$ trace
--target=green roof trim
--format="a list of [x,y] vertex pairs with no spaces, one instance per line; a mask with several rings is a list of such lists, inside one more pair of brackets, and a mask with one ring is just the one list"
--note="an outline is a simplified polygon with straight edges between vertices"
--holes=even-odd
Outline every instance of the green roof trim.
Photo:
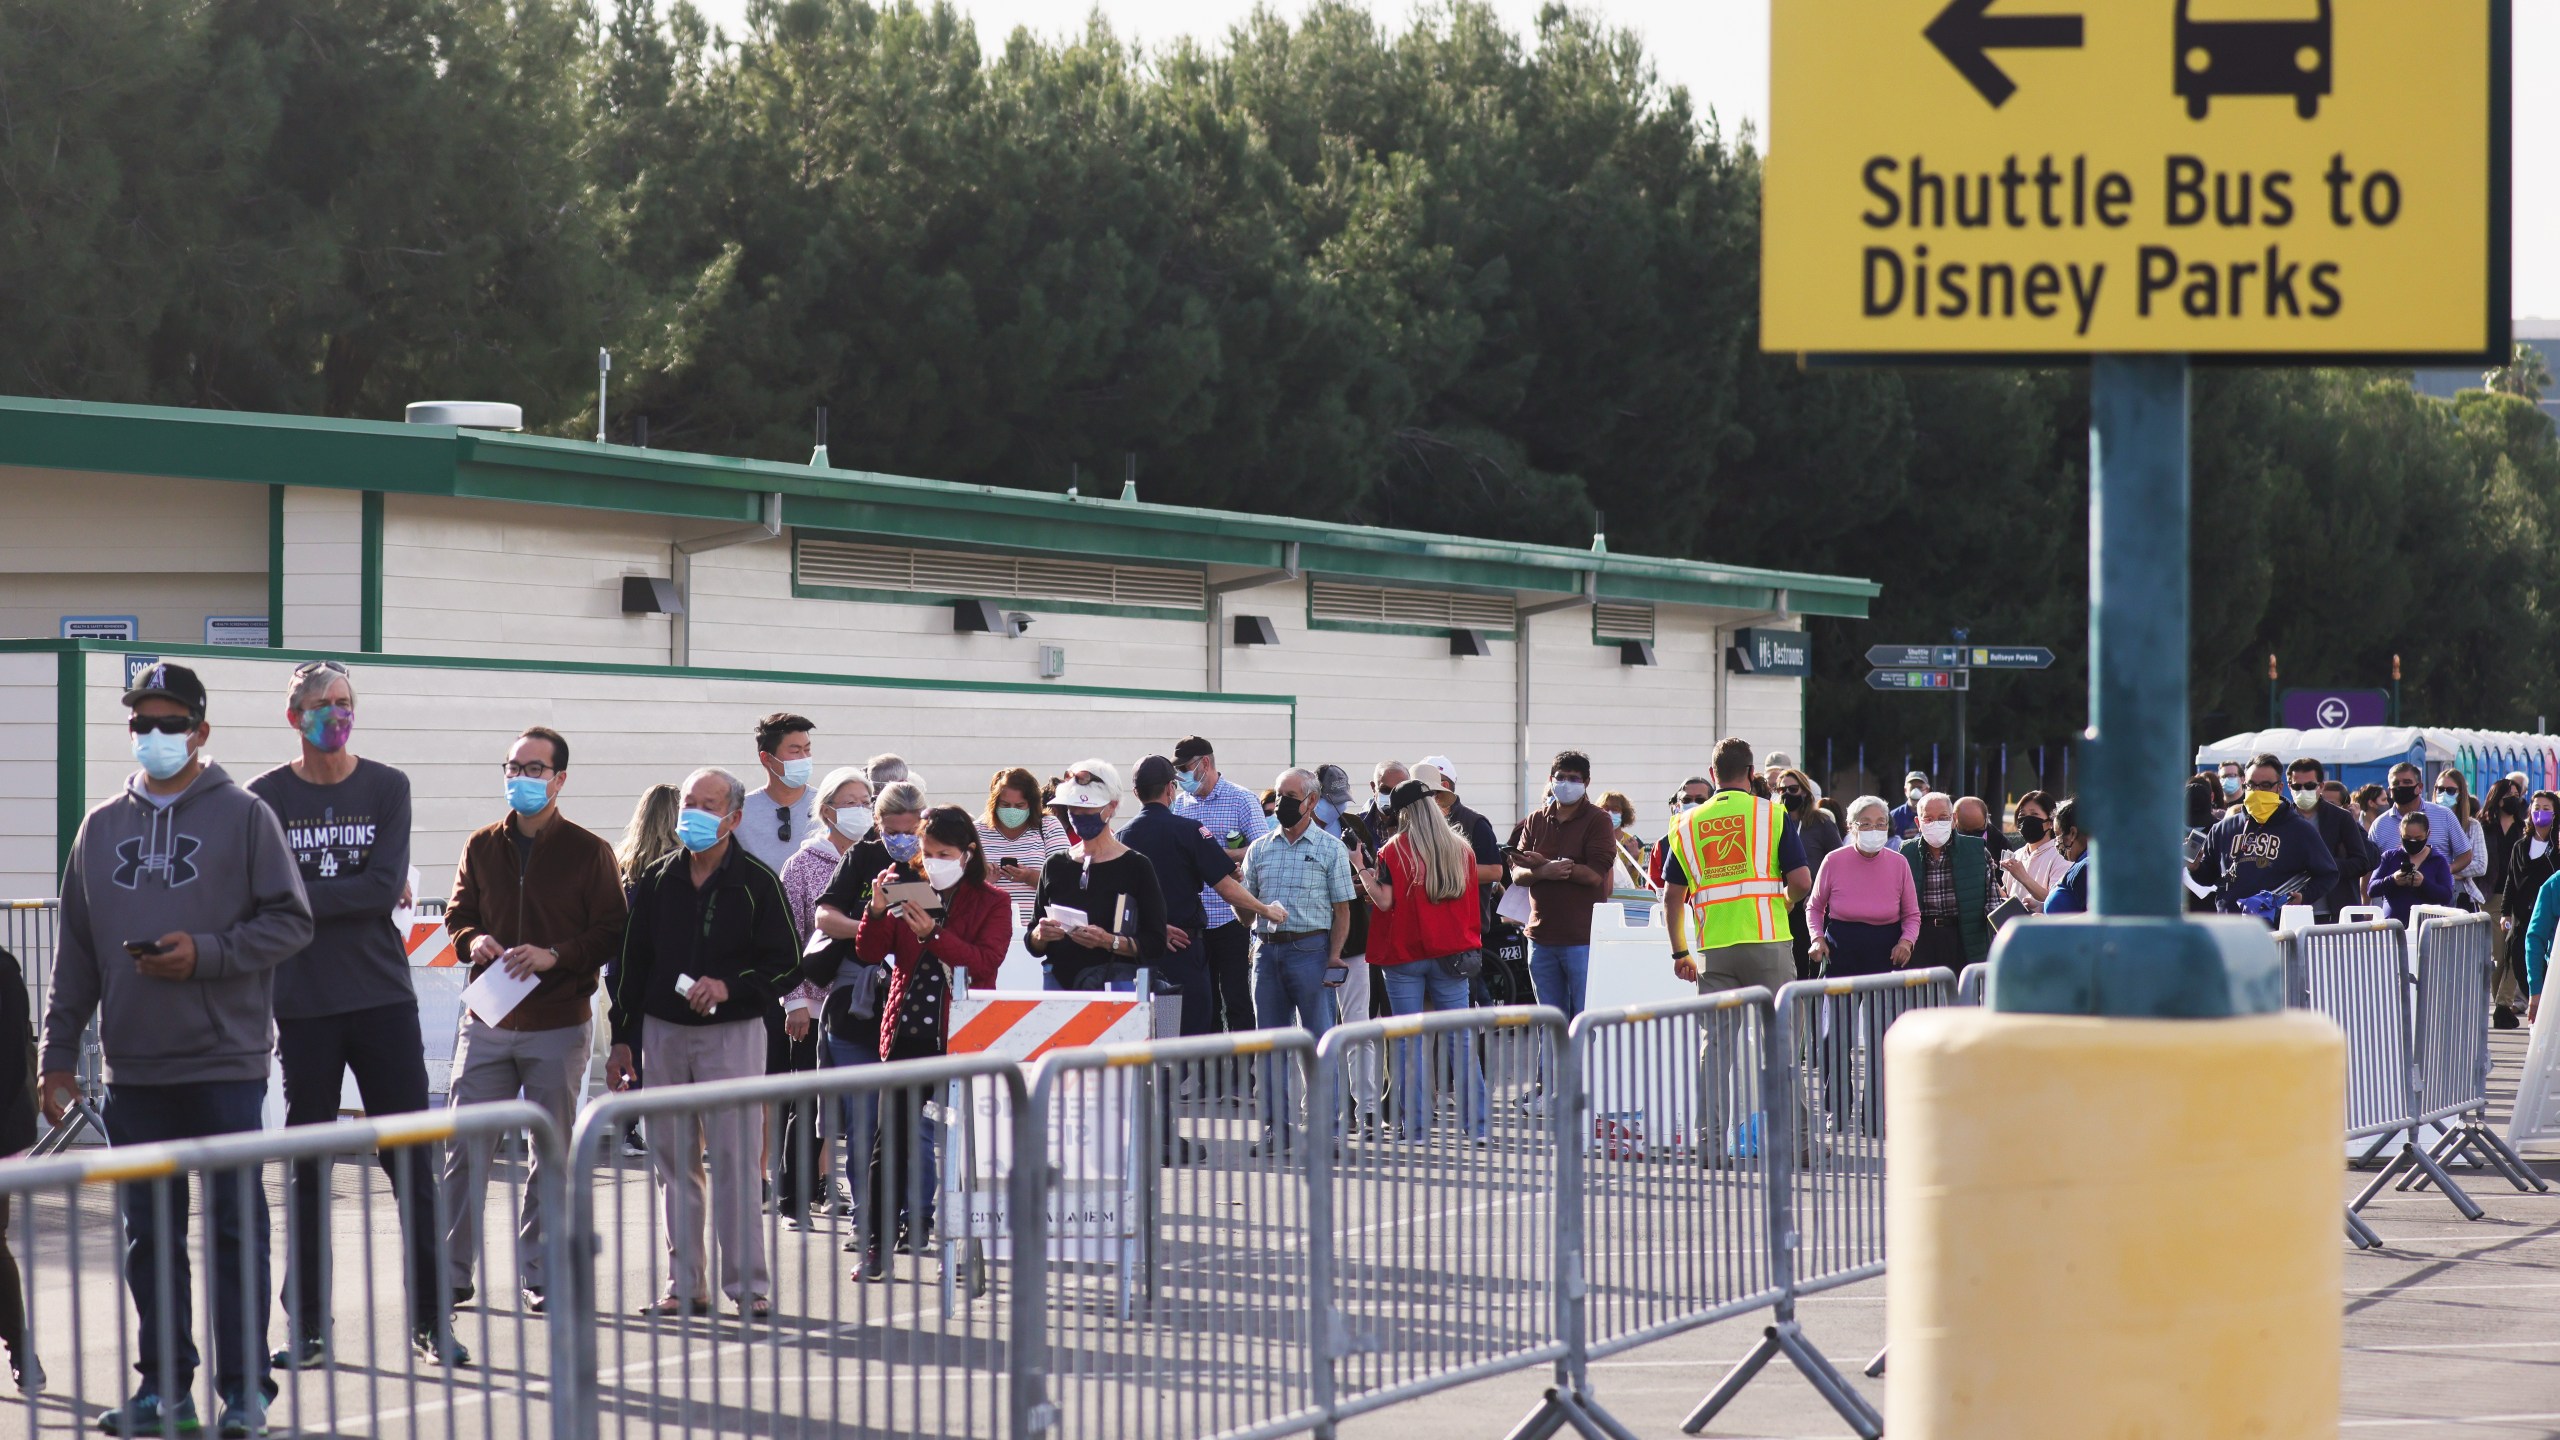
[[1053,493],[444,426],[0,397],[0,464],[546,504],[744,524],[762,519],[762,495],[780,492],[785,524],[965,546],[994,546],[1147,561],[1280,569],[1295,544],[1303,571],[1376,582],[1565,594],[1748,610],[1788,609],[1797,614],[1863,618],[1881,587],[1869,580],[1362,526]]

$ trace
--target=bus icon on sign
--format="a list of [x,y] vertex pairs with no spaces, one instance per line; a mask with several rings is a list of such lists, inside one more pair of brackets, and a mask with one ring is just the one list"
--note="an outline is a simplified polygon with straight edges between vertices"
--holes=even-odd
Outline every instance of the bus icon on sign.
[[[2200,0],[2204,10],[2237,12],[2247,18],[2195,18],[2199,0],[2178,0],[2174,24],[2175,86],[2193,120],[2205,119],[2214,96],[2292,95],[2300,118],[2315,118],[2321,98],[2331,91],[2332,19],[2330,0]],[[2308,16],[2299,13],[2316,4],[2316,13]]]

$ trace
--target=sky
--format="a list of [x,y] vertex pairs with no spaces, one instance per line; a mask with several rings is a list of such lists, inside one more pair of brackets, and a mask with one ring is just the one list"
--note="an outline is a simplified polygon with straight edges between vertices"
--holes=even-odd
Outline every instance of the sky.
[[[2513,315],[2560,322],[2560,0],[2514,0]],[[1713,110],[1729,127],[1746,118],[1761,134],[1766,131],[1769,0],[1577,0],[1642,35],[1666,82],[1686,85],[1698,110]],[[1183,34],[1217,35],[1254,9],[1255,0],[1094,0],[1123,37],[1149,44]],[[1089,8],[1083,0],[955,0],[976,23],[984,46],[991,49],[1017,25],[1050,35],[1079,29]],[[1492,0],[1505,23],[1526,35],[1543,0]],[[747,0],[693,0],[715,22],[739,34]],[[1411,13],[1405,0],[1386,0],[1371,9],[1400,18]],[[1302,8],[1292,0],[1271,0],[1284,15]]]

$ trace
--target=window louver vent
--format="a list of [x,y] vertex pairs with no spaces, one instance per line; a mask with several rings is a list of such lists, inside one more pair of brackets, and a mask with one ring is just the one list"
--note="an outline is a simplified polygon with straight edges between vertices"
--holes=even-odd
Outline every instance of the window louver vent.
[[1364,586],[1318,579],[1312,582],[1312,614],[1319,620],[1398,624],[1428,627],[1512,630],[1517,623],[1512,599],[1461,592]]
[[803,538],[796,548],[796,573],[800,584],[969,597],[1059,600],[1156,608],[1198,610],[1205,607],[1204,576],[1197,571],[1150,567],[1103,565],[1035,558],[888,547]]

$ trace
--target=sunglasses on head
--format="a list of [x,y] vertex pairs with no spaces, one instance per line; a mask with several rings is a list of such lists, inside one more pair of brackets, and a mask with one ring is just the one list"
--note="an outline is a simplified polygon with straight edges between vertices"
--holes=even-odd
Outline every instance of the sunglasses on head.
[[135,735],[154,733],[173,735],[189,735],[199,722],[193,717],[185,715],[132,715],[128,721],[128,729]]

